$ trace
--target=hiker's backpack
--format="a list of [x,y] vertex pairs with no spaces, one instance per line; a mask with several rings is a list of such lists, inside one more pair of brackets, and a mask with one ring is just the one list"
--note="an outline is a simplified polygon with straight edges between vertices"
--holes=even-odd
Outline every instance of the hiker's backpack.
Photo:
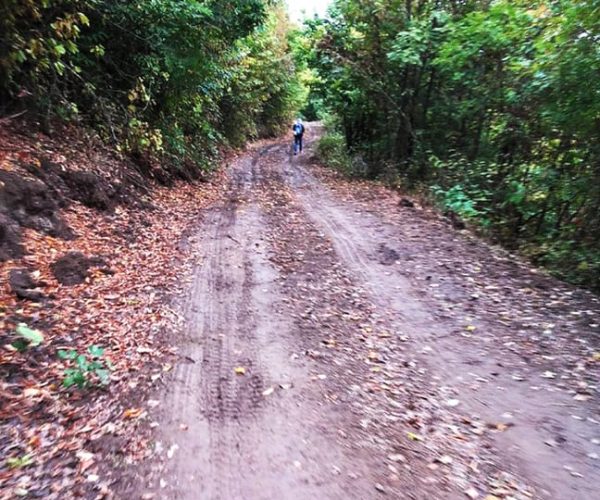
[[298,136],[302,134],[303,128],[304,127],[300,124],[295,124],[293,128],[293,130],[294,136]]

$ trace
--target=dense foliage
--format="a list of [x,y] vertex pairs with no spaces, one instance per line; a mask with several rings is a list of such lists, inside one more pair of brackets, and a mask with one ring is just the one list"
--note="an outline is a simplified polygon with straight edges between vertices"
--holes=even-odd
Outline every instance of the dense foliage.
[[250,138],[277,133],[298,106],[303,94],[289,50],[287,18],[281,2],[270,0],[237,0],[225,2],[214,0],[0,0],[0,105],[5,113],[26,109],[40,117],[47,127],[56,118],[82,121],[95,127],[105,139],[134,154],[154,154],[181,167],[192,159],[195,165],[207,166],[216,156],[221,145],[241,146]]
[[308,45],[303,55],[318,72],[312,84],[312,114],[316,103],[325,102],[320,111],[334,114],[340,134],[327,139],[325,153],[347,148],[354,160],[342,157],[338,163],[372,177],[398,177],[407,187],[425,186],[443,206],[479,223],[505,245],[522,250],[535,260],[575,281],[600,288],[600,77],[600,0],[561,0],[539,1],[509,0],[482,1],[426,0],[336,0],[327,20],[310,20],[303,32]]

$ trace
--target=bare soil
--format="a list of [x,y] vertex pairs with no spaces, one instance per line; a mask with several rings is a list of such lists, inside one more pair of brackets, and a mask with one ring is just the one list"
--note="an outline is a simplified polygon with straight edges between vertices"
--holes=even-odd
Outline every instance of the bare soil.
[[556,281],[501,250],[484,243],[466,231],[458,231],[440,215],[377,184],[348,181],[310,162],[315,129],[302,156],[292,156],[287,139],[258,144],[230,167],[227,197],[207,210],[191,246],[199,261],[186,292],[178,301],[184,327],[174,342],[181,360],[150,413],[155,435],[154,457],[122,490],[123,497],[184,499],[431,498],[507,498],[594,499],[600,487],[598,381],[600,362],[598,339],[600,305],[597,296]]

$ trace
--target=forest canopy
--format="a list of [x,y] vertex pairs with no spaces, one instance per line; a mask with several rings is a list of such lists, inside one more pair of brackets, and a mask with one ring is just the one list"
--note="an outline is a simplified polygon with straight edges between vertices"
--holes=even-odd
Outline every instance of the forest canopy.
[[308,20],[303,31],[304,47],[301,56],[315,71],[307,114],[329,116],[334,127],[321,144],[322,158],[352,174],[399,182],[406,188],[419,189],[446,209],[474,222],[508,248],[517,249],[572,281],[600,288],[600,76],[600,0],[507,1],[336,0],[327,19]]
[[248,139],[276,134],[299,106],[304,93],[298,81],[288,45],[288,20],[282,2],[269,0],[237,0],[224,2],[213,0],[43,0],[0,0],[0,107],[7,113],[26,109],[37,117],[45,128],[55,119],[80,122],[95,128],[104,139],[133,154],[155,154],[176,166],[190,160],[204,169],[217,158],[220,146],[242,146]]

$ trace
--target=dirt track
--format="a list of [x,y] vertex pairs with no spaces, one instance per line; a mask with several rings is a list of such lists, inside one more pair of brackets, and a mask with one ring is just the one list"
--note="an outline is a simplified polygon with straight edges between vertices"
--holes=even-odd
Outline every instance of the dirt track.
[[350,184],[309,165],[310,149],[298,158],[290,155],[287,143],[275,142],[258,148],[237,160],[230,170],[230,185],[225,202],[208,211],[193,249],[202,257],[189,292],[181,301],[187,328],[177,347],[186,361],[178,366],[157,413],[159,446],[153,470],[142,478],[139,487],[162,498],[217,499],[394,498],[458,498],[471,497],[579,499],[593,498],[600,487],[600,434],[597,398],[598,299],[527,269],[509,256],[449,227],[438,217],[423,209],[398,207],[398,196],[372,184]]

